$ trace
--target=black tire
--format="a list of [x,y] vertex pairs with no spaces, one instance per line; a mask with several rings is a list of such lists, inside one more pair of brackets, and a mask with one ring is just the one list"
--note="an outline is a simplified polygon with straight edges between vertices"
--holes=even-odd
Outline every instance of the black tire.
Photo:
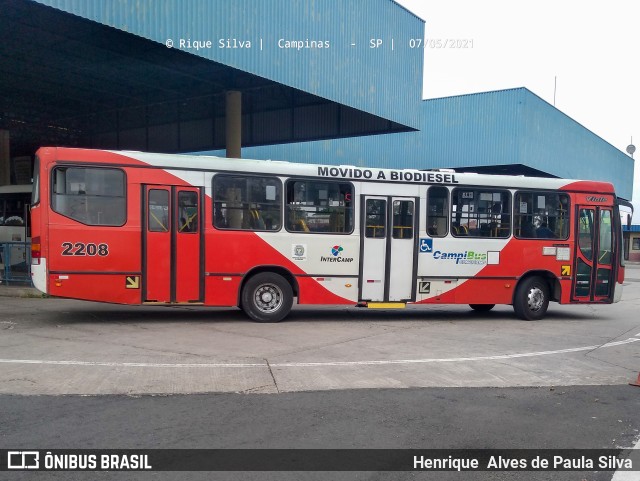
[[241,299],[241,308],[253,321],[269,323],[281,321],[290,313],[293,301],[293,292],[290,284],[279,274],[268,272],[263,272],[252,276],[245,284],[242,290]]
[[474,311],[479,312],[487,312],[494,308],[496,304],[469,304],[469,305]]
[[549,287],[547,282],[543,279],[539,277],[530,277],[521,281],[518,285],[516,289],[513,305],[515,313],[520,319],[527,320],[539,320],[543,318],[546,313],[549,303]]

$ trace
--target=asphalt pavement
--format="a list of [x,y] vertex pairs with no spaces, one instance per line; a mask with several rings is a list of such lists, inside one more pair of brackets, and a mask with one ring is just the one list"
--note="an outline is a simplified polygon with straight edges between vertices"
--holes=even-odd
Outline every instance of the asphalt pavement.
[[[640,373],[640,266],[630,266],[622,302],[614,305],[580,306],[550,306],[547,318],[538,322],[518,321],[509,306],[499,306],[490,313],[477,314],[464,306],[446,306],[398,311],[371,311],[352,308],[298,307],[287,321],[272,326],[247,322],[240,311],[231,309],[119,306],[41,297],[37,292],[0,289],[0,449],[181,449],[208,448],[263,449],[267,448],[454,449],[632,448],[640,439],[640,387],[631,386]],[[484,480],[640,481],[640,473],[590,470],[582,472],[302,472],[56,473],[2,472],[2,479],[147,479],[366,480],[389,479]]]
[[[358,390],[271,394],[225,394],[150,396],[0,396],[2,425],[1,446],[52,449],[230,448],[243,449],[287,448],[306,449],[324,448],[433,449],[474,449],[611,448],[632,446],[639,434],[640,388],[620,386],[584,386],[553,388],[442,388]],[[90,476],[71,473],[10,473],[5,479],[103,479],[259,479],[263,480],[324,479],[351,480],[359,479],[518,480],[610,480],[614,472],[489,472],[459,473],[373,472],[177,473],[94,473]]]

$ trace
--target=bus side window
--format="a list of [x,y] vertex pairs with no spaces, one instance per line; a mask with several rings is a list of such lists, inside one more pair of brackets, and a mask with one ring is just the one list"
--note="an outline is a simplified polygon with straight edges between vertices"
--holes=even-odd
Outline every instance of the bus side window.
[[287,230],[295,232],[307,232],[341,234],[350,234],[353,230],[354,209],[353,196],[353,185],[346,182],[304,180],[300,179],[291,179],[286,184],[286,202],[285,211]]
[[567,239],[569,230],[569,198],[567,194],[551,192],[520,192],[515,193],[515,207],[514,220],[516,237],[528,239],[534,238],[543,239]]
[[485,188],[455,188],[452,192],[451,222],[456,228],[451,230],[454,236],[505,238],[509,237],[511,232],[510,192],[502,190],[489,190]]
[[269,176],[217,174],[213,179],[213,224],[218,229],[248,230],[259,231],[277,231],[281,229],[282,184],[278,178]]
[[104,226],[123,226],[126,222],[126,179],[124,173],[121,169],[97,167],[56,167],[53,172],[53,183],[51,195],[51,205],[54,211],[64,216],[87,225]]
[[427,211],[427,233],[433,237],[441,237],[446,236],[448,231],[449,209],[449,190],[445,187],[431,187],[428,191],[427,202],[428,200]]

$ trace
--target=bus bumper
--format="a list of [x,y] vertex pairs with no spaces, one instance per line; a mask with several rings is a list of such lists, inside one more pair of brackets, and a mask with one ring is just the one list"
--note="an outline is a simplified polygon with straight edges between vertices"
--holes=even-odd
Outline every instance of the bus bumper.
[[42,258],[39,260],[39,264],[31,264],[31,274],[33,283],[35,288],[46,294],[47,294],[47,278],[46,259]]
[[623,289],[623,284],[617,283],[615,285],[613,300],[614,303],[621,301]]

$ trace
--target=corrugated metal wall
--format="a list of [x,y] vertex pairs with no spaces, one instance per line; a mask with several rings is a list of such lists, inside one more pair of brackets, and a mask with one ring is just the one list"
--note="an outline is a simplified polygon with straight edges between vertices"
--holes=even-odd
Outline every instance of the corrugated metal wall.
[[561,177],[611,181],[620,196],[630,199],[632,194],[634,165],[632,159],[525,88],[515,89],[421,101],[423,131],[415,132],[269,146],[243,149],[243,156],[248,158],[273,159],[317,163],[399,168],[433,168],[509,164],[522,164]]
[[633,159],[551,105],[529,92],[524,98],[525,114],[521,119],[522,133],[520,144],[520,158],[525,159],[530,163],[535,162],[541,170],[549,171],[561,177],[576,177],[611,181],[616,185],[619,195],[631,199],[634,170]]
[[517,163],[520,122],[523,90],[515,89],[503,91],[498,95],[491,93],[458,96],[425,101],[422,107],[424,123],[430,126],[420,133],[422,137],[422,150],[428,154],[429,161],[435,163],[434,167],[489,165]]
[[[185,42],[183,49],[195,55],[226,64],[411,127],[420,128],[419,102],[421,98],[423,50],[409,48],[410,38],[424,38],[424,22],[391,0],[231,0],[124,0],[120,1],[36,0],[40,3],[164,44],[170,38],[177,49],[182,38]],[[303,41],[328,42],[328,48],[280,48],[287,41]],[[381,48],[371,49],[369,43],[374,37],[384,40]],[[212,41],[211,48],[194,49],[195,42]]]
[[[135,0],[89,2],[82,0],[37,0],[43,4],[162,43],[171,38],[176,46],[180,40],[211,41],[213,47],[190,52],[409,126],[422,129],[417,132],[250,148],[243,149],[243,156],[307,162],[395,167],[429,168],[519,163],[563,177],[613,181],[620,196],[631,198],[634,161],[526,89],[517,89],[421,101],[423,51],[409,49],[409,38],[423,38],[424,22],[391,0]],[[329,41],[329,49],[284,49],[278,47],[278,41]],[[369,40],[381,37],[384,46],[377,49],[369,49]],[[224,45],[240,47],[240,42],[251,42],[251,48],[218,48],[221,38]]]

